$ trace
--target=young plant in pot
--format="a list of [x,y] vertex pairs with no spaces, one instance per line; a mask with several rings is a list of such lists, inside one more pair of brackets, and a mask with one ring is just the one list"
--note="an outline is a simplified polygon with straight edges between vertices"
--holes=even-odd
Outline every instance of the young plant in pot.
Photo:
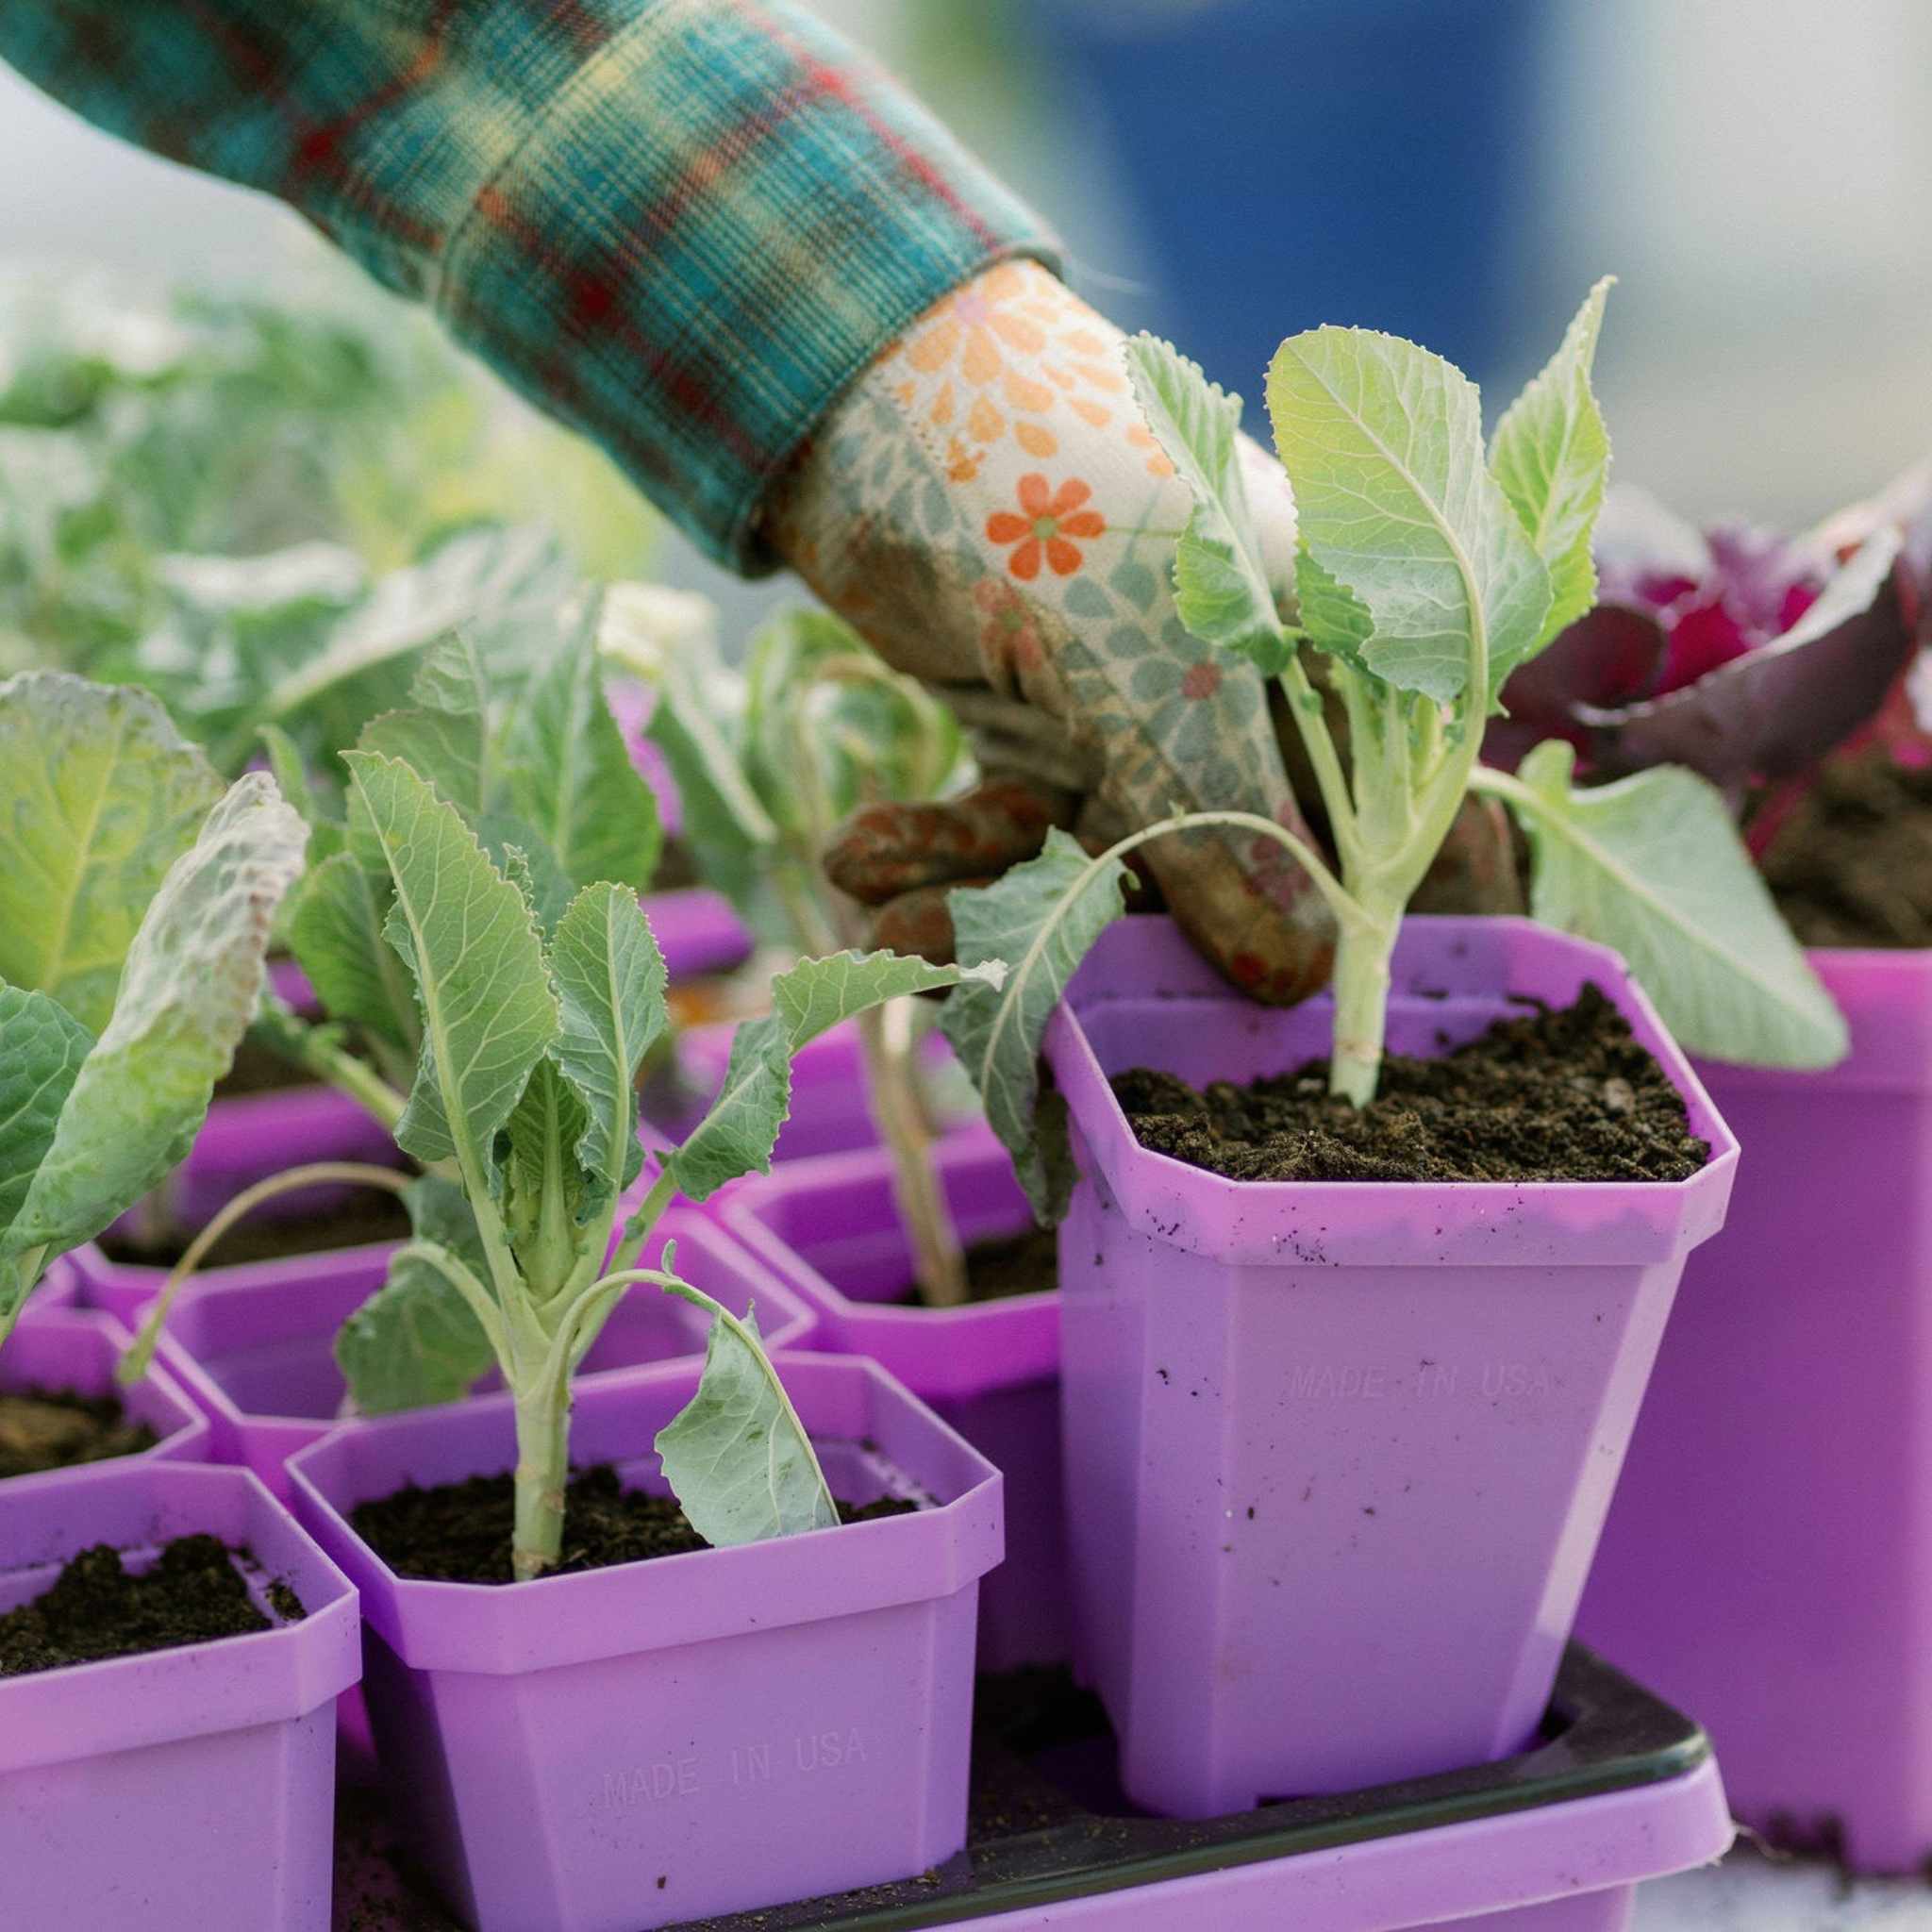
[[[250,1476],[138,1456],[0,1484],[0,1848],[9,1916],[25,1924],[113,1924],[138,1897],[142,1924],[169,1932],[219,1922],[312,1932],[327,1926],[335,1698],[359,1673],[354,1591]],[[103,1317],[21,1312],[37,1280],[163,1176],[184,1154],[258,1002],[275,907],[301,870],[307,830],[263,774],[225,786],[145,694],[37,672],[0,684],[0,896],[10,898],[0,950],[0,1062],[7,1087],[0,1151],[0,1436],[17,1433],[12,1363],[52,1360],[50,1341],[87,1336],[97,1401],[110,1395],[110,1351],[125,1336]],[[165,1416],[146,1386],[126,1398],[132,1424]]]
[[1932,741],[1916,710],[1928,528],[1923,473],[1803,539],[1728,527],[1702,533],[1641,499],[1620,506],[1598,540],[1606,602],[1556,644],[1535,685],[1505,693],[1512,710],[1569,738],[1588,773],[1641,773],[1667,757],[1695,766],[1726,793],[1770,886],[1850,1024],[1851,1055],[1817,1071],[1753,1069],[1715,1045],[1699,1074],[1747,1150],[1723,1240],[1691,1258],[1578,1618],[1579,1633],[1701,1718],[1714,1735],[1738,1814],[1789,1842],[1829,1848],[1855,1871],[1917,1871],[1932,1848],[1932,1740],[1912,1699],[1899,1695],[1932,1633],[1932,1563],[1921,1534],[1918,1477],[1888,1446],[1920,1427],[1926,1383],[1923,1311],[1932,1285],[1932,1248],[1907,1203],[1923,1195],[1932,1108],[1932,896],[1924,858]]
[[[13,1329],[38,1282],[170,1173],[192,1140],[257,1005],[274,914],[302,868],[306,829],[264,774],[227,787],[150,696],[56,673],[26,673],[0,685],[0,1039],[8,1093],[0,1191],[0,1341]],[[109,1323],[75,1313],[37,1318],[33,1336],[0,1355],[0,1473],[31,1475],[153,1449],[204,1455],[206,1431],[166,1376],[147,1378],[117,1399],[111,1371],[125,1336]]]
[[[1619,949],[1674,1024],[1741,1057],[1823,1066],[1843,1051],[1842,1024],[1770,905],[1714,787],[1677,770],[1579,792],[1554,758],[1516,777],[1476,762],[1504,680],[1591,604],[1591,538],[1608,447],[1588,379],[1607,284],[1484,448],[1475,389],[1441,359],[1388,336],[1330,326],[1285,341],[1269,370],[1269,406],[1299,514],[1298,621],[1281,620],[1253,537],[1233,447],[1240,408],[1163,344],[1142,338],[1128,352],[1135,388],[1196,503],[1174,560],[1180,611],[1195,635],[1250,654],[1279,679],[1325,808],[1335,859],[1264,819],[1192,814],[1145,830],[1094,859],[1063,838],[993,888],[953,897],[960,957],[1014,960],[1006,987],[956,992],[944,1023],[1042,1210],[1066,1171],[1034,1132],[1042,1037],[1077,1174],[1061,1237],[1062,1369],[1077,1657],[1121,1732],[1125,1789],[1148,1807],[1192,1816],[1498,1757],[1539,1723],[1684,1255],[1721,1225],[1736,1147],[1643,993],[1607,947],[1520,921],[1405,919],[1404,909],[1470,791],[1502,797],[1531,841],[1541,915]],[[1263,1011],[1220,988],[1162,922],[1113,922],[1135,844],[1232,822],[1278,845],[1317,882],[1337,922],[1334,991],[1291,1013]],[[1347,766],[1327,724],[1330,703],[1347,721]]]
[[[340,1348],[353,1393],[369,1412],[450,1399],[493,1364],[504,1396],[357,1424],[296,1457],[290,1471],[304,1519],[358,1585],[370,1631],[367,1697],[379,1753],[411,1813],[418,1850],[451,1901],[480,1927],[536,1923],[610,1932],[921,1870],[960,1843],[976,1580],[999,1557],[998,1478],[990,1466],[869,1363],[796,1358],[781,1383],[756,1330],[679,1274],[675,1249],[646,1268],[637,1258],[677,1191],[698,1200],[767,1161],[788,1102],[791,1057],[812,1039],[880,1000],[1001,974],[858,953],[801,962],[774,982],[771,1013],[740,1028],[724,1087],[706,1117],[645,1181],[634,1089],[639,1064],[668,1024],[662,963],[634,891],[601,881],[554,907],[521,846],[495,858],[440,785],[455,782],[447,734],[390,730],[390,747],[350,753],[352,841],[388,870],[382,941],[411,985],[421,1025],[414,1079],[395,1133],[426,1174],[411,1190],[419,1232],[394,1255],[387,1285],[348,1324]],[[575,1390],[575,1371],[612,1308],[640,1283],[700,1305],[713,1319],[707,1357]],[[814,1434],[848,1503],[924,1502],[819,1536],[840,1522]]]

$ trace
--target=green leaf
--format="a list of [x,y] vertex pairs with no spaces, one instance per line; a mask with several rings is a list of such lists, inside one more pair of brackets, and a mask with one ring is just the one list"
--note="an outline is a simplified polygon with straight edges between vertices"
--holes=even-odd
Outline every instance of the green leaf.
[[655,874],[662,841],[656,797],[636,768],[603,695],[594,616],[578,625],[533,680],[512,725],[511,790],[517,811],[541,832],[563,874],[577,887],[608,881],[642,891]]
[[475,650],[459,636],[437,645],[413,682],[411,707],[383,713],[370,720],[357,740],[358,749],[400,760],[428,781],[441,797],[473,819],[489,809],[489,727],[486,696]]
[[1549,572],[1553,598],[1536,649],[1591,608],[1597,590],[1591,542],[1604,495],[1610,456],[1608,436],[1591,385],[1591,374],[1609,289],[1616,278],[1605,276],[1592,289],[1568,328],[1557,353],[1504,414],[1491,440],[1491,468]]
[[[81,1065],[94,1041],[86,1029],[51,998],[38,991],[0,985],[0,1235],[12,1223],[27,1195],[31,1182],[52,1146],[59,1118]],[[0,1305],[0,1323],[8,1311]]]
[[615,1191],[582,1165],[578,1150],[591,1137],[590,1115],[584,1100],[550,1056],[538,1062],[508,1122],[503,1217],[528,1294],[541,1303],[559,1291],[580,1257],[580,1227],[589,1220],[591,1202],[609,1202]]
[[277,905],[301,870],[307,828],[263,773],[239,779],[208,816],[197,841],[173,864],[148,906],[130,946],[110,1019],[78,1070],[47,1153],[11,1225],[0,1239],[0,1253],[45,1245],[60,1253],[97,1233],[184,1158],[205,1117],[213,1084],[228,1068],[263,990],[265,958]]
[[[1514,511],[1485,466],[1477,391],[1457,370],[1413,344],[1372,331],[1325,326],[1286,340],[1271,363],[1266,391],[1278,451],[1295,491],[1302,545],[1329,578],[1351,592],[1374,623],[1361,660],[1372,675],[1445,704],[1465,693],[1478,652],[1486,658],[1489,690],[1537,645],[1551,605],[1550,580]],[[1487,691],[1472,694],[1475,710],[1486,711]]]
[[493,1176],[492,1140],[508,1120],[534,1067],[558,1033],[559,1015],[530,907],[522,891],[493,867],[460,815],[408,767],[373,753],[345,753],[357,795],[366,808],[373,838],[386,858],[396,893],[384,931],[415,977],[424,1034],[417,1075],[396,1139],[403,1148],[426,1163],[456,1157],[472,1183]]
[[1703,1056],[1740,1063],[1807,1068],[1828,1067],[1843,1058],[1850,1045],[1844,1021],[1783,923],[1736,829],[1728,808],[1716,787],[1680,767],[1658,767],[1606,786],[1573,790],[1574,749],[1558,740],[1537,746],[1518,774],[1536,800],[1529,810],[1507,790],[1502,794],[1519,808],[1533,854],[1531,906],[1534,916],[1546,924],[1604,942],[1621,953],[1681,1045]]
[[741,1321],[708,1297],[681,1287],[676,1291],[711,1313],[704,1370],[693,1400],[655,1438],[664,1474],[691,1524],[712,1547],[726,1547],[839,1525],[839,1513],[807,1432],[766,1354],[751,1308]]
[[976,981],[997,987],[1006,968],[992,959],[967,966],[941,966],[887,952],[847,953],[800,962],[772,982],[773,1011],[736,1028],[724,1084],[705,1117],[667,1162],[676,1187],[694,1201],[703,1201],[727,1181],[753,1171],[769,1172],[772,1149],[789,1111],[791,1058],[804,1045],[844,1020],[893,998]]
[[575,884],[563,871],[541,833],[519,815],[505,809],[487,814],[474,826],[483,847],[496,867],[516,881],[534,909],[542,933],[551,935],[577,891]]
[[64,674],[34,672],[0,683],[0,980],[48,994],[92,1034],[106,1026],[127,950],[164,874],[188,847],[224,788],[205,755],[181,738],[156,699],[136,690],[102,687]]
[[1208,381],[1199,367],[1166,342],[1144,332],[1126,342],[1124,353],[1130,379],[1149,427],[1194,497],[1194,507],[1175,549],[1174,572],[1177,611],[1189,631],[1205,641],[1240,650],[1256,658],[1265,675],[1279,675],[1288,654],[1274,595],[1252,519],[1238,451],[1241,401]]
[[551,945],[551,966],[561,1003],[561,1031],[551,1054],[585,1103],[589,1123],[577,1151],[585,1170],[621,1190],[636,1179],[641,1167],[635,1081],[644,1058],[667,1030],[666,967],[649,925],[634,896],[615,885],[592,885],[580,893],[559,923]]
[[278,726],[267,725],[259,733],[272,773],[284,798],[303,818],[311,829],[308,854],[310,869],[341,849],[345,836],[344,826],[317,794],[311,775],[297,745]]
[[413,1051],[418,1036],[416,1005],[407,970],[383,935],[383,923],[393,901],[389,877],[371,875],[348,851],[340,851],[312,866],[295,895],[286,927],[291,951],[314,988],[325,1012],[337,1021],[355,1022],[401,1050]]
[[997,958],[1010,962],[1003,984],[964,983],[946,1002],[941,1026],[981,1095],[989,1122],[1014,1160],[1016,1170],[1041,1222],[1052,1219],[1054,1193],[1035,1126],[1039,1092],[1038,1054],[1047,1023],[1072,975],[1103,930],[1124,912],[1127,868],[1118,859],[1097,864],[1072,836],[1055,829],[1038,858],[1013,868],[990,888],[957,890],[948,895],[958,958],[968,966]]
[[349,1317],[336,1336],[334,1353],[358,1410],[369,1416],[459,1401],[495,1364],[491,1341],[466,1298],[448,1277],[447,1264],[467,1265],[445,1247],[420,1235],[393,1255],[384,1286]]

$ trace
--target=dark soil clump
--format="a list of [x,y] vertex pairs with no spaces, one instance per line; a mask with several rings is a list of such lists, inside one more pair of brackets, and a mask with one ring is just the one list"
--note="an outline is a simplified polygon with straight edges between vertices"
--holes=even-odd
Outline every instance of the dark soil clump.
[[[225,1233],[206,1257],[203,1267],[217,1268],[409,1239],[411,1229],[408,1215],[397,1197],[365,1187],[327,1213],[282,1219],[260,1212],[247,1216]],[[139,1236],[102,1235],[97,1243],[111,1260],[169,1268],[180,1259],[192,1236],[176,1229],[152,1239]]]
[[[509,1474],[425,1488],[408,1485],[389,1496],[359,1505],[351,1515],[355,1528],[399,1574],[419,1579],[497,1584],[512,1582],[513,1482]],[[615,1468],[601,1464],[575,1474],[568,1484],[561,1560],[548,1574],[572,1574],[651,1558],[692,1553],[709,1547],[690,1524],[674,1499],[639,1490],[625,1490]],[[888,1498],[863,1506],[839,1505],[842,1520],[850,1524],[900,1514],[919,1507],[914,1503]]]
[[193,1534],[166,1543],[154,1566],[139,1575],[126,1572],[120,1551],[104,1544],[83,1551],[65,1565],[56,1582],[39,1597],[0,1616],[0,1677],[25,1674],[109,1658],[140,1655],[271,1628],[225,1546],[216,1537]]
[[1480,1036],[1438,1058],[1387,1058],[1376,1099],[1360,1110],[1328,1094],[1325,1059],[1241,1087],[1217,1081],[1201,1092],[1171,1075],[1141,1068],[1116,1076],[1112,1087],[1141,1145],[1236,1180],[1494,1182],[1682,1180],[1710,1158],[1707,1144],[1690,1134],[1685,1102],[1601,990],[1591,984],[1571,1007],[1498,1021]]
[[217,1100],[234,1099],[272,1092],[286,1091],[318,1084],[313,1075],[251,1038],[244,1038],[237,1049],[230,1070],[215,1085],[212,1097]]
[[150,1424],[128,1417],[120,1400],[113,1395],[87,1396],[72,1391],[31,1390],[0,1393],[0,1480],[138,1454],[155,1445],[158,1438]]
[[1781,910],[1804,944],[1822,947],[1932,948],[1932,769],[1907,770],[1882,755],[1829,763],[1774,839],[1760,865]]
[[[966,1250],[969,1303],[989,1303],[1028,1293],[1054,1290],[1058,1285],[1058,1235],[1056,1229],[1030,1227],[1019,1235],[975,1242]],[[903,1306],[924,1306],[917,1288],[908,1290],[896,1299]]]

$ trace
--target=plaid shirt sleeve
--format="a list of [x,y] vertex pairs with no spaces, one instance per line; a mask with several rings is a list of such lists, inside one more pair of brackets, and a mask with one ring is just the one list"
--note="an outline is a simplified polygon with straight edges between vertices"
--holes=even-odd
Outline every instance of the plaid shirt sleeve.
[[96,124],[177,160],[269,192],[291,203],[386,284],[432,306],[454,333],[545,409],[601,442],[662,509],[720,558],[748,574],[774,563],[758,527],[764,493],[835,399],[908,322],[989,264],[1016,254],[1052,261],[1054,244],[1041,224],[897,86],[788,0],[0,0],[0,57]]

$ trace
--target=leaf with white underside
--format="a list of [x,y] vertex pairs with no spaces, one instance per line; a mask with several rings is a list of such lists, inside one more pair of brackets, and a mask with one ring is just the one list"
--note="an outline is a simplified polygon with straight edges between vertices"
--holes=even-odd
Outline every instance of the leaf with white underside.
[[137,690],[104,687],[66,674],[32,672],[0,683],[0,980],[47,993],[93,1034],[107,1025],[125,958],[148,904],[168,869],[190,845],[224,787],[203,751],[183,740],[157,700]]
[[712,1315],[704,1369],[697,1391],[684,1409],[658,1433],[655,1442],[666,1479],[692,1527],[713,1547],[728,1547],[840,1524],[837,1508],[807,1432],[762,1346],[753,1309],[741,1319],[700,1291],[681,1284],[672,1291]]
[[1535,747],[1518,773],[1538,802],[1528,810],[1507,791],[1533,848],[1531,911],[1546,924],[1606,943],[1621,953],[1680,1044],[1705,1057],[1742,1063],[1819,1069],[1838,1062],[1849,1048],[1845,1023],[1783,922],[1740,841],[1723,795],[1706,780],[1679,767],[1659,767],[1602,787],[1572,789],[1574,749],[1555,740]]
[[1610,452],[1607,429],[1590,381],[1607,295],[1615,277],[1604,277],[1592,288],[1550,361],[1503,414],[1491,441],[1491,467],[1549,573],[1553,600],[1537,648],[1591,608],[1597,591],[1591,550],[1593,529],[1603,503]]
[[978,982],[996,988],[1004,977],[1005,966],[995,959],[967,966],[942,966],[884,951],[863,954],[850,951],[827,958],[802,961],[772,982],[773,1011],[736,1028],[724,1086],[703,1120],[667,1161],[676,1186],[692,1200],[703,1201],[727,1181],[752,1172],[769,1172],[771,1152],[789,1111],[791,1058],[811,1040],[863,1010],[897,997]]
[[668,1027],[665,963],[636,896],[614,885],[599,884],[581,891],[559,922],[551,944],[551,966],[561,1003],[561,1032],[550,1052],[586,1104],[590,1123],[576,1152],[585,1171],[627,1188],[640,1172],[642,1152],[637,1138],[636,1079],[645,1056]]
[[52,1145],[58,1123],[81,1065],[93,1043],[92,1036],[54,1000],[39,991],[0,985],[0,1234],[10,1224],[26,1197],[30,1184]]
[[488,1183],[493,1174],[492,1139],[509,1117],[535,1064],[557,1037],[560,1018],[530,906],[523,892],[491,864],[460,815],[408,767],[372,753],[345,754],[357,795],[366,808],[372,837],[387,860],[396,893],[384,931],[415,977],[423,1036],[417,1076],[396,1135],[400,1146],[426,1163],[457,1157],[467,1177]]
[[1200,368],[1170,344],[1144,332],[1125,343],[1124,360],[1147,425],[1193,497],[1193,508],[1175,547],[1174,571],[1176,608],[1188,631],[1204,641],[1239,650],[1255,658],[1264,675],[1279,675],[1288,651],[1250,509],[1238,450],[1241,401],[1208,381]]
[[129,947],[110,1018],[79,1069],[59,1117],[53,1141],[0,1244],[0,1252],[18,1252],[42,1245],[60,1253],[97,1233],[184,1159],[205,1118],[213,1085],[227,1071],[260,998],[275,911],[302,867],[308,829],[264,773],[239,779],[209,815],[193,845],[175,861],[154,894]]
[[990,888],[957,890],[948,895],[958,959],[969,965],[997,958],[1009,963],[1004,985],[967,983],[946,1001],[941,1026],[979,1091],[991,1124],[1010,1155],[1038,1216],[1050,1218],[1051,1189],[1035,1130],[1039,1087],[1038,1058],[1046,1024],[1069,980],[1103,930],[1124,912],[1127,868],[1118,858],[1098,864],[1069,834],[1054,829],[1039,858],[1014,867]]
[[469,1302],[451,1275],[465,1268],[480,1291],[487,1277],[487,1261],[467,1204],[458,1188],[432,1175],[413,1183],[406,1198],[416,1238],[392,1256],[385,1284],[350,1317],[337,1336],[334,1352],[358,1409],[368,1415],[452,1402],[464,1395],[495,1363],[491,1342]]
[[1440,358],[1395,338],[1365,330],[1324,326],[1284,341],[1269,367],[1267,398],[1278,452],[1294,490],[1302,546],[1368,613],[1374,628],[1361,655],[1368,671],[1390,684],[1448,703],[1466,691],[1477,658],[1486,659],[1488,688],[1537,646],[1551,605],[1550,580],[1519,519],[1485,465],[1477,391],[1462,375]]
[[580,624],[533,679],[512,726],[511,792],[519,814],[539,829],[564,874],[577,886],[608,881],[643,891],[655,873],[662,840],[656,797],[636,768],[603,694],[594,618]]

